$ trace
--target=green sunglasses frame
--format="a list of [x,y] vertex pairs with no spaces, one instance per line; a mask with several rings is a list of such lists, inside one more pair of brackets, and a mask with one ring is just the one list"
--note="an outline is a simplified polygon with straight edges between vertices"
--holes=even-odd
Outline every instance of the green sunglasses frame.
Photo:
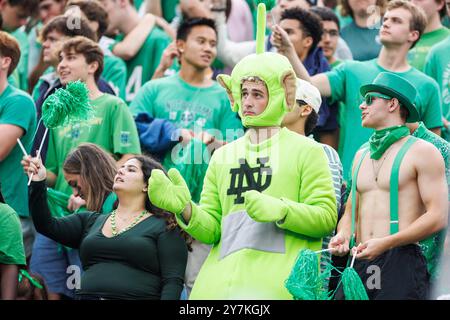
[[374,97],[381,98],[386,100],[390,100],[394,98],[391,97],[380,93],[370,92],[365,95],[364,100],[366,105],[369,106],[371,105]]

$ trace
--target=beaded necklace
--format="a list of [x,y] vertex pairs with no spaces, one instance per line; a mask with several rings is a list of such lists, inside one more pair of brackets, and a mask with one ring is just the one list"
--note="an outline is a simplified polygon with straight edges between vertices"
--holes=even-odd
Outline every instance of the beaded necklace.
[[116,236],[124,232],[125,232],[135,226],[145,214],[149,214],[150,213],[146,210],[142,211],[134,220],[130,225],[125,228],[121,229],[123,230],[118,231],[116,225],[116,210],[113,210],[112,214],[111,212],[111,221],[112,235],[115,236]]

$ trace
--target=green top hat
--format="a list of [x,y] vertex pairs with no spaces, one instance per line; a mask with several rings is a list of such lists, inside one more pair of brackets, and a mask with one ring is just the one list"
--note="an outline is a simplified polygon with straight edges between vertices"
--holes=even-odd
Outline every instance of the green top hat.
[[364,97],[369,92],[375,92],[383,94],[393,98],[397,98],[401,104],[409,110],[409,115],[406,122],[416,122],[420,120],[419,114],[414,104],[417,92],[416,88],[408,81],[404,78],[393,73],[387,72],[381,72],[374,80],[372,84],[365,85],[360,88],[360,92]]

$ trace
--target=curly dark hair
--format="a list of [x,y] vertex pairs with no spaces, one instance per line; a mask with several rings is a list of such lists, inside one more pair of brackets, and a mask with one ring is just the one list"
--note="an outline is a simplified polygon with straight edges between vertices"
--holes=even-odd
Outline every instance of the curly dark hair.
[[[173,214],[166,211],[156,206],[152,203],[148,197],[146,197],[145,205],[145,209],[150,212],[157,217],[163,218],[166,222],[167,227],[166,230],[171,231],[169,230],[179,229],[180,233],[185,240],[189,251],[192,251],[192,237],[179,227],[177,222]],[[132,156],[132,159],[138,160],[141,164],[141,168],[143,175],[144,183],[148,184],[147,183],[151,175],[151,172],[155,169],[161,169],[167,176],[167,173],[160,163],[153,159],[152,157],[144,155]]]
[[312,37],[313,41],[310,51],[313,51],[321,40],[323,32],[322,24],[321,19],[318,15],[310,11],[305,10],[301,8],[296,7],[284,11],[281,16],[281,20],[291,19],[292,20],[297,20],[303,33],[307,36]]

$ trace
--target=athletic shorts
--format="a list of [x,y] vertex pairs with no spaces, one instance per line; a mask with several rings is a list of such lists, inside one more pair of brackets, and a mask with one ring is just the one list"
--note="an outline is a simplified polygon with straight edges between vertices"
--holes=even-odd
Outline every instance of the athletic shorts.
[[[394,248],[385,252],[373,260],[355,260],[354,267],[361,279],[365,287],[370,300],[424,300],[428,298],[429,292],[429,276],[426,261],[419,246],[414,244]],[[344,299],[342,283],[336,293],[335,299]]]

